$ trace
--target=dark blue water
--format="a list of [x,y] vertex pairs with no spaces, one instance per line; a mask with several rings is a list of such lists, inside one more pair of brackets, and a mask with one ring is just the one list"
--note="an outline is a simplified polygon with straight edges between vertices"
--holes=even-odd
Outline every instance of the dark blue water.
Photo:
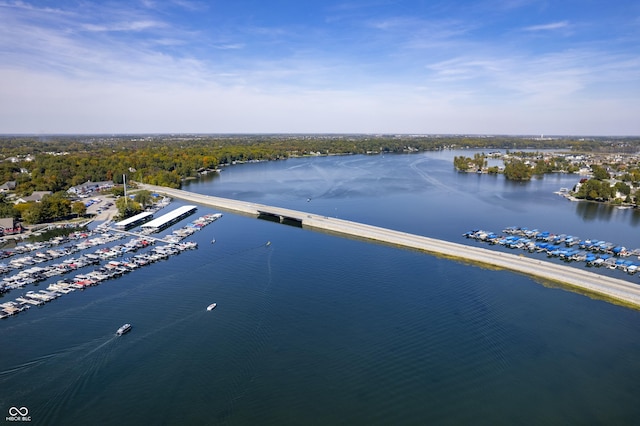
[[[33,424],[97,425],[130,424],[320,424],[635,424],[640,413],[637,397],[640,393],[640,313],[556,288],[515,273],[488,270],[411,251],[339,237],[237,215],[228,214],[188,239],[200,242],[200,247],[115,280],[78,292],[0,322],[0,420],[12,406],[28,408]],[[575,184],[579,177],[559,175],[520,184],[505,182],[502,177],[454,173],[451,160],[459,151],[416,155],[328,157],[240,165],[227,168],[217,177],[188,184],[187,190],[309,211],[464,243],[461,234],[473,227],[499,231],[510,224],[606,240],[640,248],[637,237],[638,217],[634,211],[567,201],[552,192]],[[113,332],[126,321],[135,326],[129,334],[116,339]],[[204,309],[213,301],[219,305],[212,313]],[[202,206],[197,214],[212,212]]]

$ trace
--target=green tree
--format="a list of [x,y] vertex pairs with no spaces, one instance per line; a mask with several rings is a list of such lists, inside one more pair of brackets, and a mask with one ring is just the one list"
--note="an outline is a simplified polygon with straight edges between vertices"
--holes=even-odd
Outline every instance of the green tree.
[[24,203],[25,205],[22,212],[22,218],[26,223],[33,224],[41,223],[45,217],[41,203],[32,202],[30,203]]
[[533,172],[531,168],[521,160],[511,160],[505,164],[504,173],[505,177],[510,180],[518,180],[522,181],[526,180],[530,180]]
[[550,173],[552,172],[554,168],[554,164],[541,159],[536,161],[535,164],[534,168],[533,173],[537,175],[542,175],[546,173]]
[[116,206],[119,212],[120,218],[124,219],[139,213],[142,211],[142,206],[137,202],[133,200],[129,199],[125,197],[121,197],[116,200]]
[[8,218],[12,217],[16,219],[20,217],[20,213],[16,210],[13,204],[9,202],[7,202],[5,194],[0,193],[0,218]]
[[454,159],[453,164],[454,162],[454,167],[459,171],[467,171],[470,167],[471,162],[471,158],[463,156],[455,156]]
[[153,202],[153,196],[152,196],[150,191],[146,190],[141,190],[136,193],[134,197],[134,201],[138,203],[144,208],[152,204]]
[[593,174],[593,178],[599,180],[605,180],[610,178],[610,176],[606,169],[604,167],[597,165],[592,165],[591,167]]
[[487,165],[487,161],[486,156],[485,154],[475,153],[474,156],[473,160],[471,160],[472,164],[475,166],[476,170],[480,170],[484,169]]
[[631,191],[631,189],[629,185],[623,182],[617,182],[614,186],[615,190],[626,196],[630,195]]
[[46,221],[63,218],[69,216],[71,212],[71,201],[66,196],[65,192],[60,192],[44,196],[39,204],[42,206],[43,221]]
[[611,199],[615,196],[615,189],[609,185],[608,181],[603,181],[593,178],[583,182],[576,194],[576,197],[584,199],[602,201],[607,201]]
[[76,201],[72,203],[71,207],[71,211],[79,217],[79,216],[83,216],[85,215],[87,210],[86,206],[83,202],[79,201]]

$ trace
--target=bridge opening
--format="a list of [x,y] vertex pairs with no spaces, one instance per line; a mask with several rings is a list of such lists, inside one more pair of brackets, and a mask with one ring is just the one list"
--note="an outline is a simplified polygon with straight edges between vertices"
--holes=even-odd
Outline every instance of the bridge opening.
[[273,214],[269,213],[259,212],[258,219],[260,219],[275,222],[280,222],[280,216]]
[[259,211],[258,219],[260,219],[274,222],[278,222],[286,225],[298,227],[302,227],[302,220],[297,218],[293,217],[284,216],[268,212]]
[[283,217],[281,221],[281,223],[286,225],[298,227],[302,228],[302,220],[295,218],[287,217]]

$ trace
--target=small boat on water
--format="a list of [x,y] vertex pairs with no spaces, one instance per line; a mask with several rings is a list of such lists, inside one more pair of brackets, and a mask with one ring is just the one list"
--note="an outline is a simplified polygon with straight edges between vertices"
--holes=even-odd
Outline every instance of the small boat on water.
[[130,331],[132,327],[131,324],[127,323],[128,324],[125,324],[118,329],[116,333],[119,337],[120,336]]
[[217,304],[215,303],[210,304],[207,308],[207,311],[211,311],[216,308]]

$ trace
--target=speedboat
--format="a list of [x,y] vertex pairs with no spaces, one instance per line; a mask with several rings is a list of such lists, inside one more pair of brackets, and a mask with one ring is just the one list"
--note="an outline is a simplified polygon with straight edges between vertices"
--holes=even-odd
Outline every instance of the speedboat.
[[125,324],[118,329],[116,333],[119,337],[120,336],[130,331],[132,327],[131,324],[127,323],[128,324]]
[[211,311],[216,308],[217,304],[215,303],[210,304],[207,308],[207,311]]

